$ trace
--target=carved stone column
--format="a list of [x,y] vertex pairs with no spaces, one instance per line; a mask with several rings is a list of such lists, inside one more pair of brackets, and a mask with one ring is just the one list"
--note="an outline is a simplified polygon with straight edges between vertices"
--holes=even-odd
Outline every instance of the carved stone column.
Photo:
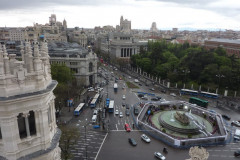
[[23,116],[25,119],[26,130],[27,134],[27,138],[31,138],[29,125],[29,121],[28,118],[30,114],[28,113],[24,114],[23,115]]

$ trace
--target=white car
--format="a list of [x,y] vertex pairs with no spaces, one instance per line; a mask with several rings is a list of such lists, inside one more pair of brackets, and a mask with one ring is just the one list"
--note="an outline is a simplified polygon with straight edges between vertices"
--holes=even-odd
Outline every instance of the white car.
[[148,143],[152,142],[151,141],[150,139],[147,135],[143,134],[141,136],[142,140],[143,140]]
[[135,83],[139,83],[139,80],[137,79],[134,80]]
[[119,113],[119,111],[117,110],[115,110],[115,115],[118,115]]
[[154,154],[157,158],[161,160],[165,160],[166,158],[159,152],[155,152]]
[[237,121],[232,121],[231,124],[232,125],[239,127],[240,127],[240,123]]
[[126,98],[125,94],[124,96],[123,94],[122,99],[125,100]]
[[121,111],[119,114],[120,119],[121,118],[123,117],[123,113]]
[[171,96],[176,97],[176,94],[174,93],[170,93]]
[[131,79],[131,76],[127,77],[130,79]]

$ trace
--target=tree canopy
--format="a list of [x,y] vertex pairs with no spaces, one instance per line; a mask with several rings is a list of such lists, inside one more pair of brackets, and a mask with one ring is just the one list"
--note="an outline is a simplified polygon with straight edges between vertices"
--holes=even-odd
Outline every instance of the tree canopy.
[[205,48],[198,46],[191,46],[186,42],[183,44],[176,44],[168,43],[164,41],[159,41],[153,42],[149,40],[147,50],[140,49],[140,54],[134,55],[131,58],[131,65],[134,67],[140,67],[144,71],[151,74],[162,78],[163,79],[167,79],[173,82],[193,82],[199,84],[209,84],[224,87],[228,87],[234,89],[239,89],[240,76],[240,60],[235,58],[234,56],[227,56],[226,51],[220,47],[214,50],[206,50]]

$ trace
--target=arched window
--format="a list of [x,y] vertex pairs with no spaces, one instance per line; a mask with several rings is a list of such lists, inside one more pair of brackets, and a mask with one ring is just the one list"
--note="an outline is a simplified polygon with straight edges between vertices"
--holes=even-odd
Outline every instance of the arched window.
[[92,72],[93,70],[93,65],[91,61],[89,64],[89,72]]

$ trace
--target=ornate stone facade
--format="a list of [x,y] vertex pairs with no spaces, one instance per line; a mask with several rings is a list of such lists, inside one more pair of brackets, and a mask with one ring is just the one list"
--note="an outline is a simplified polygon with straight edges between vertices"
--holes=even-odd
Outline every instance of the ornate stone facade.
[[8,55],[5,45],[0,45],[0,159],[16,160],[17,159],[43,159],[39,157],[44,157],[44,159],[55,159],[60,157],[60,153],[58,143],[60,136],[60,130],[57,129],[55,114],[55,106],[54,101],[55,97],[53,91],[57,84],[57,82],[52,80],[50,71],[50,67],[47,43],[45,42],[40,43],[34,41],[33,51],[30,44],[27,40],[25,46],[21,45],[22,62],[15,59],[16,55],[12,54]]

